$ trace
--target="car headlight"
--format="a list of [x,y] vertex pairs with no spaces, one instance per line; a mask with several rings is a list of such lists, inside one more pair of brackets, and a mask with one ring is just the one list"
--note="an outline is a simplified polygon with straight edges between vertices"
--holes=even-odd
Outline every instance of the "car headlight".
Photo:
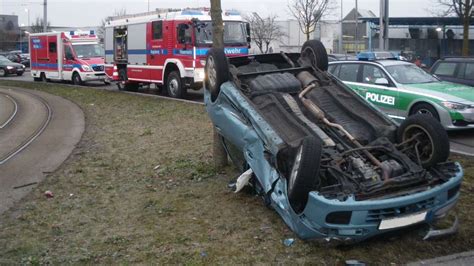
[[26,68],[25,65],[22,65],[22,68]]
[[15,68],[11,66],[7,66],[6,68],[10,70]]
[[453,102],[446,101],[441,103],[444,107],[445,107],[452,110],[462,110],[466,109],[470,107],[469,105]]
[[82,70],[87,72],[91,71],[91,68],[87,65],[83,65],[81,66]]

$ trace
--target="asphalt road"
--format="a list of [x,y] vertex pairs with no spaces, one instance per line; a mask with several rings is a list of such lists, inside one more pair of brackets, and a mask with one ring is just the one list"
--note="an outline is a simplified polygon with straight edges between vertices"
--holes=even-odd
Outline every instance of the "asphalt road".
[[0,213],[8,209],[17,201],[31,191],[33,187],[45,178],[46,174],[53,171],[62,164],[72,151],[81,138],[85,125],[83,112],[77,105],[60,97],[42,92],[0,86]]
[[[452,131],[448,132],[450,139],[451,151],[457,153],[470,156],[474,156],[474,129],[472,130],[468,130]],[[203,90],[195,91],[189,90],[186,99],[193,102],[202,103],[203,101]],[[91,82],[86,84],[86,86],[93,87],[99,89],[111,90],[116,91],[117,87],[113,84],[107,85],[97,82]],[[3,77],[0,79],[18,80],[25,81],[29,81],[34,82],[29,72],[26,72],[22,77],[15,76]],[[141,93],[145,93],[149,95],[157,95],[159,94],[156,88],[153,86],[149,89],[140,89],[139,92]]]

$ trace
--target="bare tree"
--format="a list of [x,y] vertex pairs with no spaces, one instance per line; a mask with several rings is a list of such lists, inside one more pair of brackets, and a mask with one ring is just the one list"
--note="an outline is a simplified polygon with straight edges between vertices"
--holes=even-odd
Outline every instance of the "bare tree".
[[[30,29],[31,29],[31,33],[39,33],[43,32],[43,27],[44,23],[42,18],[38,17],[36,17],[35,21],[31,24]],[[47,24],[47,28],[50,28],[50,23],[48,20]]]
[[463,39],[462,56],[469,56],[469,31],[470,21],[473,16],[474,10],[474,0],[438,0],[440,6],[446,10],[443,15],[447,15],[454,14],[459,17],[463,25]]
[[270,15],[266,18],[262,18],[255,12],[250,15],[246,17],[246,21],[249,22],[251,29],[251,37],[259,49],[261,53],[268,53],[270,47],[270,43],[274,41],[279,41],[285,34],[282,30],[280,25],[278,25],[275,21],[277,17],[276,15]]
[[315,27],[317,23],[328,10],[333,8],[331,0],[291,0],[291,2],[288,6],[291,14],[298,22],[300,29],[306,36],[307,40],[311,39],[310,38],[310,34],[315,31]]

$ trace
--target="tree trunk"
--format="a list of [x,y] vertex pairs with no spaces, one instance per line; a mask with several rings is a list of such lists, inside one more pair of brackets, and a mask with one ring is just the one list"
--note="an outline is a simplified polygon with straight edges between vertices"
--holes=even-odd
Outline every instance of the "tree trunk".
[[462,52],[462,56],[469,56],[469,32],[470,22],[470,18],[469,14],[468,14],[464,16],[463,23],[463,41]]
[[210,0],[211,8],[211,14],[213,29],[213,47],[216,48],[224,48],[223,33],[223,23],[222,16],[221,1],[219,0]]
[[[224,49],[223,32],[224,27],[223,25],[221,4],[221,0],[210,0],[211,8],[211,14],[213,29],[213,47]],[[217,169],[221,169],[227,165],[227,154],[223,145],[221,141],[220,136],[214,127],[213,134],[213,154],[214,164]]]

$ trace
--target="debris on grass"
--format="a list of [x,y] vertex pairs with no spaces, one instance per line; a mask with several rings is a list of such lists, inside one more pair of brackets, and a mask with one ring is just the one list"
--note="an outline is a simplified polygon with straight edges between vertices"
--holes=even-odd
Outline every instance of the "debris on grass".
[[47,198],[53,198],[54,196],[53,192],[49,190],[48,190],[44,192],[44,194],[46,197]]
[[288,238],[284,240],[283,243],[286,247],[289,247],[293,245],[295,241],[295,239],[293,238]]

